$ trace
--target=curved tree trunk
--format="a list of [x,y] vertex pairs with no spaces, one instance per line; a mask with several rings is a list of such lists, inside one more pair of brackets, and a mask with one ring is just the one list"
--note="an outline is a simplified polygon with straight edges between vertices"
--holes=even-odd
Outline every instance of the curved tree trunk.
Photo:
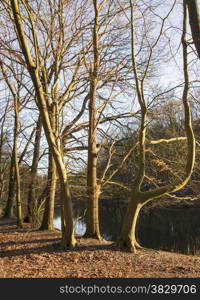
[[140,247],[137,241],[136,234],[136,227],[139,213],[143,205],[137,200],[140,200],[136,198],[132,196],[132,197],[129,202],[124,219],[124,221],[121,230],[120,236],[116,244],[121,247],[124,248],[128,249],[132,252],[136,253],[136,249]]
[[[36,104],[37,104],[40,114],[46,138],[49,146],[52,152],[56,165],[61,188],[61,205],[63,209],[63,216],[62,239],[62,243],[64,247],[74,246],[76,242],[74,235],[73,217],[71,199],[66,170],[61,147],[59,139],[53,132],[50,120],[50,115],[49,109],[46,98],[47,96],[43,87],[42,80],[40,73],[41,70],[39,65],[35,63],[32,57],[31,52],[29,48],[24,29],[22,21],[22,16],[20,12],[19,4],[19,0],[10,1],[12,13],[13,13],[14,21],[19,43],[25,59],[26,60],[27,68],[31,77],[35,90],[37,98]],[[36,33],[35,28],[32,28],[35,35]],[[37,61],[39,62],[39,57],[37,57]],[[31,18],[30,14],[28,18]]]
[[194,165],[195,157],[195,139],[192,126],[191,110],[188,99],[189,83],[188,71],[187,50],[186,31],[187,17],[186,6],[184,2],[183,30],[182,37],[183,59],[184,76],[185,82],[182,99],[185,117],[185,131],[187,139],[187,161],[186,161],[184,174],[182,178],[168,185],[145,192],[141,192],[141,187],[145,174],[145,154],[146,124],[146,113],[147,115],[145,100],[142,91],[142,87],[139,81],[136,67],[134,50],[133,7],[132,0],[130,0],[131,10],[131,16],[132,20],[131,24],[132,34],[132,57],[133,69],[135,77],[138,100],[141,108],[141,122],[139,144],[139,168],[135,179],[132,186],[132,194],[129,202],[119,238],[116,244],[121,247],[124,247],[135,252],[138,247],[140,247],[136,239],[136,223],[141,207],[152,200],[170,193],[176,192],[185,186],[188,182],[191,176]]

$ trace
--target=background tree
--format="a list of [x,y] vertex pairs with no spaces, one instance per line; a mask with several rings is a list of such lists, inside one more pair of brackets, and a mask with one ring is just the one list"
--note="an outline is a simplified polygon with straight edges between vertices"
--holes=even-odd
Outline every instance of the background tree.
[[16,187],[16,197],[17,217],[17,224],[18,228],[22,228],[23,224],[23,220],[22,201],[21,197],[20,178],[19,168],[18,153],[18,137],[20,129],[19,118],[19,93],[20,87],[18,84],[17,91],[14,90],[13,85],[9,80],[2,62],[0,64],[2,73],[4,77],[12,96],[14,104],[13,103],[14,109],[14,129],[13,150],[13,161],[15,173]]
[[36,192],[35,194],[36,185],[37,173],[39,160],[40,152],[40,144],[41,138],[42,124],[40,116],[39,116],[37,121],[36,128],[34,145],[34,149],[32,161],[31,170],[30,169],[31,176],[28,190],[27,207],[27,214],[26,221],[31,221],[31,218],[34,223],[34,212],[36,208],[37,204],[35,203],[36,201]]

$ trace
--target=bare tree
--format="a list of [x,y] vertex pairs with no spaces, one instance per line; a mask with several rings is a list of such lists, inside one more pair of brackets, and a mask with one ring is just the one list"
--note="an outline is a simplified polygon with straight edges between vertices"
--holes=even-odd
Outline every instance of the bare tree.
[[[132,48],[132,65],[135,78],[137,95],[141,110],[141,122],[139,136],[139,163],[138,170],[132,185],[132,189],[126,213],[124,219],[120,235],[117,244],[121,247],[125,247],[132,251],[136,251],[136,248],[140,247],[136,239],[136,224],[139,212],[143,206],[151,200],[155,199],[162,196],[179,190],[187,184],[191,176],[194,164],[195,156],[195,138],[193,133],[191,115],[190,107],[188,99],[189,84],[187,51],[186,30],[187,15],[185,2],[184,5],[183,30],[182,39],[183,55],[184,77],[185,81],[182,99],[185,116],[185,131],[187,138],[187,159],[183,176],[175,179],[169,184],[159,187],[155,189],[143,192],[141,189],[145,176],[146,145],[147,114],[148,112],[145,100],[143,87],[146,74],[145,72],[143,77],[139,77],[137,69],[135,50],[135,41],[134,12],[135,6],[134,2],[130,0],[131,22]],[[146,71],[150,62],[153,49],[156,45],[162,33],[162,25],[161,30],[152,47],[151,45],[149,58],[147,65]],[[163,20],[164,23],[165,18]]]
[[[2,203],[4,199],[4,193],[6,185],[8,179],[7,179],[10,162],[10,154],[7,147],[7,140],[6,142],[7,137],[6,137],[8,133],[6,131],[6,120],[8,117],[8,113],[10,109],[10,104],[8,99],[7,98],[7,102],[3,110],[2,115],[0,121],[1,130],[0,131],[0,199]],[[6,205],[4,213],[5,217],[9,217],[8,218],[12,217],[12,199],[11,202],[7,202]],[[12,169],[13,171],[14,167],[12,164]]]
[[[14,128],[13,149],[13,162],[10,163],[12,168],[12,163],[13,163],[15,172],[16,188],[16,197],[17,217],[17,224],[18,228],[22,228],[23,226],[23,222],[22,201],[21,197],[20,180],[19,166],[18,151],[18,137],[20,128],[19,119],[19,92],[20,86],[18,86],[18,90],[16,92],[14,89],[12,84],[8,78],[8,77],[4,68],[2,61],[0,63],[2,73],[9,89],[13,97],[14,101]],[[11,172],[12,174],[12,169]]]
[[[33,17],[33,10],[29,7],[28,3],[23,3],[27,12],[29,21],[32,27],[32,34],[34,38],[35,47],[36,61],[35,62],[31,53],[25,33],[21,11],[19,5],[19,1],[10,1],[10,4],[13,16],[13,21],[15,25],[19,43],[25,59],[28,71],[31,77],[34,86],[37,99],[37,104],[40,114],[45,134],[54,159],[56,164],[58,174],[61,188],[61,196],[62,218],[62,243],[64,247],[72,246],[73,247],[76,243],[74,235],[73,220],[70,191],[67,178],[65,166],[62,153],[62,147],[60,142],[59,133],[58,131],[54,132],[51,124],[49,108],[48,104],[47,99],[48,94],[44,87],[44,79],[41,75],[46,75],[41,71],[44,69],[40,63],[41,59],[39,49],[36,31],[34,24]],[[59,1],[58,5],[59,13],[59,17],[62,18],[63,1]],[[56,57],[57,68],[59,66],[60,56],[62,53],[62,48],[60,48]],[[57,107],[56,99],[55,98],[51,105]],[[63,43],[62,29],[60,33],[60,39]],[[56,88],[56,81],[54,86]]]

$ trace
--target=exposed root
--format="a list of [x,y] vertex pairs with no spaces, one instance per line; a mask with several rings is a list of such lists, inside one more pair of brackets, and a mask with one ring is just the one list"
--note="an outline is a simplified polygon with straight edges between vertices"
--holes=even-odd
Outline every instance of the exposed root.
[[135,243],[136,248],[141,249],[146,249],[144,247],[140,245],[136,240]]
[[[149,248],[144,247],[140,245],[137,241],[135,241],[135,245],[137,249],[147,250],[149,250],[147,251],[152,250]],[[154,251],[156,250],[154,249],[152,249]]]
[[73,237],[69,240],[66,238],[64,238],[61,242],[61,247],[65,250],[73,249],[77,244],[77,242],[75,238]]
[[118,250],[123,250],[134,253],[137,253],[138,248],[139,249],[143,249],[143,247],[139,245],[139,243],[135,240],[129,239],[131,238],[125,238],[127,239],[123,238],[125,239],[120,239],[113,243],[113,244],[111,245],[116,247],[120,249]]
[[134,253],[137,253],[137,250],[144,250],[151,251],[149,250],[156,251],[158,254],[159,252],[154,249],[143,247],[136,241],[132,242],[129,240],[121,239],[117,241],[112,243],[110,246],[113,247],[117,247],[119,250],[126,251]]

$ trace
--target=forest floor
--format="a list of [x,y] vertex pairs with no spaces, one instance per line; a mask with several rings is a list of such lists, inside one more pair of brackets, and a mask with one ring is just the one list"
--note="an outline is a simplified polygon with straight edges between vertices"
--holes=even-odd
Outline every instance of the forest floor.
[[23,229],[17,229],[14,221],[0,219],[0,278],[12,278],[16,277],[23,278],[45,278],[49,277],[58,278],[66,277],[87,278],[114,277],[129,278],[141,278],[196,277],[200,277],[200,255],[186,255],[149,249],[139,250],[136,254],[120,251],[115,247],[111,245],[111,242],[105,241],[100,242],[93,239],[88,239],[78,238],[79,245],[73,250],[63,250],[60,245],[61,234],[58,230],[51,232],[46,231],[42,232],[31,229],[29,224],[25,224]]

